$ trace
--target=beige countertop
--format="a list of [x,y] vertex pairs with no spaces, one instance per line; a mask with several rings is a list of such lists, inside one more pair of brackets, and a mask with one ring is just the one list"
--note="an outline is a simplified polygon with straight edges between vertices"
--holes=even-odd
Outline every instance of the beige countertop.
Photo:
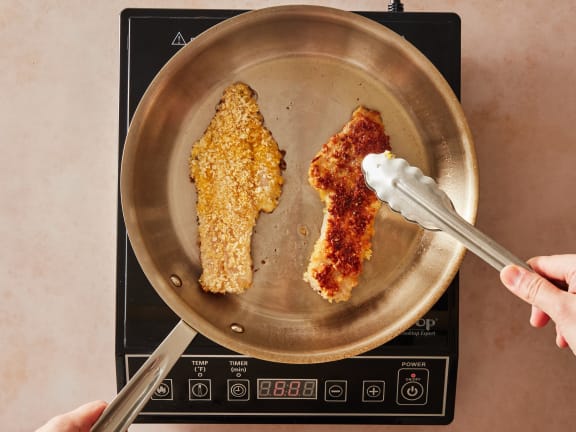
[[[0,422],[3,430],[29,431],[50,417],[93,399],[110,400],[115,393],[114,340],[115,265],[119,55],[119,12],[126,7],[212,8],[215,2],[190,0],[144,1],[3,0],[0,6],[0,94],[0,234]],[[462,18],[462,102],[476,143],[480,175],[478,226],[522,257],[576,250],[576,169],[576,38],[574,32],[576,5],[573,1],[427,1],[405,0],[406,11],[455,11]],[[461,272],[460,311],[460,362],[454,423],[444,427],[275,425],[276,431],[409,431],[567,431],[575,428],[576,357],[555,347],[553,327],[538,331],[528,326],[529,309],[501,286],[496,272],[471,254],[466,256]],[[132,431],[228,431],[229,425],[150,426],[136,425]],[[384,10],[387,1],[332,1],[310,3],[359,10]],[[286,1],[218,1],[220,8],[258,8]],[[266,431],[270,426],[239,425],[235,431]]]

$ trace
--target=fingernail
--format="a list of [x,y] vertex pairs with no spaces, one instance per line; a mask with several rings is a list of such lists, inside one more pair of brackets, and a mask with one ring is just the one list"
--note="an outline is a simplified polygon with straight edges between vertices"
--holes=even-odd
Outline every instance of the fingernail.
[[517,285],[521,277],[521,271],[519,267],[511,265],[504,268],[501,274],[501,279],[504,284],[508,286],[512,286],[513,287]]

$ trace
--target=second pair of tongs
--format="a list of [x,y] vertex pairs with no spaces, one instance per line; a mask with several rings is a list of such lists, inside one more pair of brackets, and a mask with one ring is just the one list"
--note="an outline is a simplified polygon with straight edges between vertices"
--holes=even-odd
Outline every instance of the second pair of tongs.
[[370,154],[365,157],[362,163],[362,168],[367,186],[374,191],[380,200],[386,202],[391,209],[399,213],[408,220],[417,223],[427,230],[439,230],[451,235],[474,253],[499,271],[509,264],[513,264],[532,270],[526,263],[462,218],[455,210],[450,199],[446,194],[431,177],[425,176],[419,168],[412,166],[404,159],[395,157],[389,152],[378,154]]

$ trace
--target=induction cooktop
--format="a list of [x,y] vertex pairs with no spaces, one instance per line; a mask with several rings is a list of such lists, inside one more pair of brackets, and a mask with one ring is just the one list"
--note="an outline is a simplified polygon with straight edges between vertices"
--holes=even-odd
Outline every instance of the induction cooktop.
[[[365,354],[331,363],[299,365],[272,363],[240,355],[199,336],[189,346],[139,415],[136,422],[157,423],[352,423],[375,424],[447,424],[453,420],[458,358],[458,275],[435,306],[410,328],[393,340]],[[119,144],[121,154],[131,118],[145,90],[160,68],[176,53],[206,29],[244,11],[234,10],[195,10],[127,9],[121,13]],[[122,388],[175,325],[180,320],[155,292],[140,267],[128,239],[119,202],[118,207],[116,367],[118,388]],[[429,58],[444,76],[458,97],[460,92],[460,18],[454,13],[356,12],[378,22],[403,36]]]

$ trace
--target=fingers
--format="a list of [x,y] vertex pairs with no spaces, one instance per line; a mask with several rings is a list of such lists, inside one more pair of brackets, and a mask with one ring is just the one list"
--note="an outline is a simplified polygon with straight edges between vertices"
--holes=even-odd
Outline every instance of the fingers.
[[535,306],[532,306],[532,309],[530,319],[530,324],[534,327],[538,328],[543,327],[550,321],[550,317]]
[[[500,276],[503,284],[514,294],[531,305],[535,306],[555,321],[557,322],[556,316],[558,308],[557,305],[561,304],[566,293],[561,291],[545,279],[537,274],[514,265],[510,265],[505,267],[501,272]],[[537,314],[536,319],[538,324],[545,320],[541,315]]]
[[79,407],[67,414],[71,420],[74,424],[80,431],[89,430],[99,417],[107,406],[106,402],[102,401],[94,401],[83,405]]
[[[532,306],[532,311],[530,319],[530,324],[534,327],[543,327],[550,321],[550,317],[535,306]],[[565,348],[569,346],[566,340],[562,335],[558,325],[556,325],[556,343],[559,348]]]
[[558,255],[554,256],[544,256],[534,258],[528,261],[534,272],[513,265],[505,267],[500,274],[502,282],[511,292],[532,305],[530,323],[536,327],[542,327],[552,319],[556,325],[556,345],[561,348],[571,347],[572,352],[576,355],[576,296],[576,255]]
[[569,346],[566,340],[562,335],[558,326],[557,324],[556,327],[556,345],[560,348],[565,348]]
[[35,432],[88,432],[107,406],[106,402],[100,401],[94,401],[81,406],[73,411],[54,417]]
[[539,274],[546,278],[564,282],[567,284],[572,286],[572,289],[576,289],[576,254],[568,254],[564,255],[540,256],[529,259],[528,264]]

